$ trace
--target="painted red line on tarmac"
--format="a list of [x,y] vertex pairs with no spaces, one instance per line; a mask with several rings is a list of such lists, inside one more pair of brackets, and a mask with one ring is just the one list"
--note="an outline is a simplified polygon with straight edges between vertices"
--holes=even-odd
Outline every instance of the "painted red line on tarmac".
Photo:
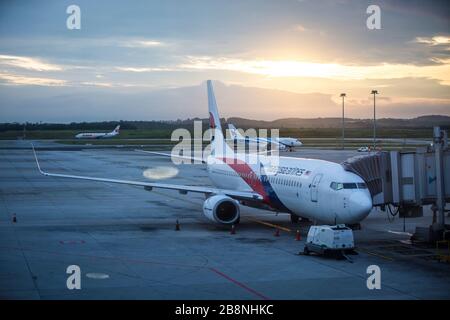
[[271,299],[267,297],[253,289],[238,281],[232,278],[225,274],[214,268],[211,267],[208,269],[215,273],[230,281],[244,289],[253,294],[259,297],[264,300],[269,300]]

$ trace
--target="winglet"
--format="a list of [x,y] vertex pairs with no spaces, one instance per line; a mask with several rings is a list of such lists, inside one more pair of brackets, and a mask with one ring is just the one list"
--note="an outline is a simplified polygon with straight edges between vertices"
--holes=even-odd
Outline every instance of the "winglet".
[[41,170],[40,166],[36,153],[33,143],[30,143],[34,154],[35,159],[38,169],[41,174],[45,175],[46,173]]

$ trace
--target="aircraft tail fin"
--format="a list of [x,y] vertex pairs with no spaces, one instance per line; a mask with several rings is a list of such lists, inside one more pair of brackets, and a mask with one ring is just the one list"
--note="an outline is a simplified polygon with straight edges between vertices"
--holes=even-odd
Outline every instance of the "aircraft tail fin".
[[120,125],[117,125],[115,129],[114,128],[113,132],[118,133],[120,132]]
[[209,127],[211,131],[211,154],[218,155],[222,156],[226,154],[229,155],[233,155],[234,151],[226,144],[223,134],[219,115],[216,101],[211,80],[208,80],[207,83],[208,102],[209,120]]
[[244,138],[238,130],[233,124],[228,124],[229,131],[230,133],[231,139],[242,139]]

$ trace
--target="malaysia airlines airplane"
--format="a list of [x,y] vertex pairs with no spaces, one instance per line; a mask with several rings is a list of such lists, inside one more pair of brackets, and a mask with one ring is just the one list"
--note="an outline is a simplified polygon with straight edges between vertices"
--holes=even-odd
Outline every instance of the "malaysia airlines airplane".
[[302,142],[299,139],[287,137],[267,138],[257,137],[243,136],[236,127],[232,124],[228,124],[230,135],[232,140],[237,141],[248,142],[254,142],[259,146],[263,148],[267,148],[267,146],[271,144],[277,146],[281,150],[286,150],[293,151],[294,148],[302,146]]
[[216,187],[180,185],[159,183],[121,180],[117,179],[81,176],[46,172],[41,169],[33,146],[34,154],[38,169],[41,174],[52,177],[77,179],[140,186],[150,191],[154,188],[177,190],[183,195],[189,192],[205,194],[206,199],[203,205],[203,213],[209,220],[221,224],[235,224],[240,221],[240,205],[266,209],[290,214],[293,223],[301,217],[328,224],[354,224],[364,219],[372,209],[372,198],[362,178],[355,174],[347,171],[339,164],[322,160],[287,157],[278,157],[255,154],[236,153],[225,143],[213,90],[212,83],[208,79],[207,87],[211,137],[211,153],[205,158],[198,158],[146,151],[141,151],[164,156],[184,158],[191,160],[199,160],[207,164],[207,171],[211,180]]
[[115,136],[119,135],[120,131],[120,125],[118,125],[113,131],[106,133],[80,133],[75,136],[75,138],[80,139],[98,139],[111,138]]

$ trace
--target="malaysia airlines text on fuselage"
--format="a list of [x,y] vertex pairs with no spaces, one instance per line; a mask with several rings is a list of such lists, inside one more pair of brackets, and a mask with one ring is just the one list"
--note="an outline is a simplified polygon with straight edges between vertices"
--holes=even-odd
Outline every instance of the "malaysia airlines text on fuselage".
[[111,138],[115,136],[119,135],[120,131],[120,125],[118,125],[113,131],[106,133],[80,133],[75,136],[75,138],[80,139],[96,139]]

